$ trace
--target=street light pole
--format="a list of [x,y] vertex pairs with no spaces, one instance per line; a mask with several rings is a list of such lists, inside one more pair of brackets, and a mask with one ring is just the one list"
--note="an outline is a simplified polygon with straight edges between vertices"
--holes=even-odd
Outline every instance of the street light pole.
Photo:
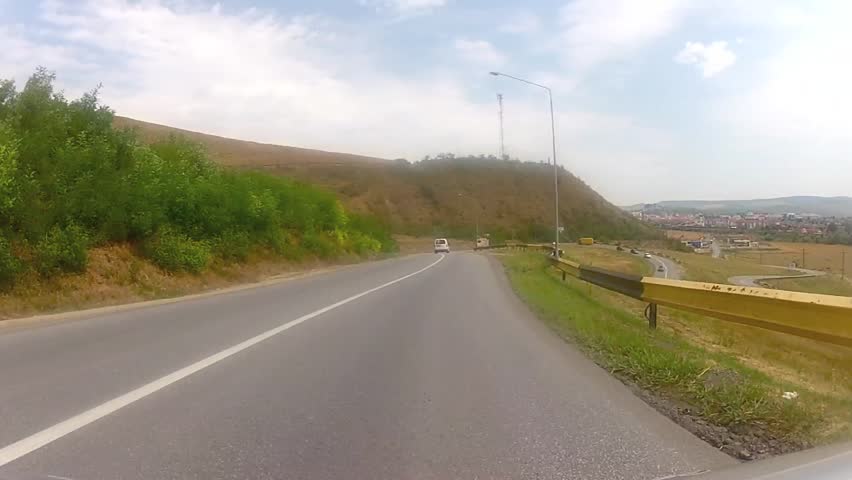
[[549,99],[549,103],[551,120],[552,146],[552,153],[554,177],[554,209],[555,213],[554,236],[554,254],[558,259],[559,249],[559,205],[558,182],[558,171],[556,151],[555,119],[552,96],[552,92],[549,87],[524,79],[503,73],[492,71],[490,74],[494,76],[501,76],[509,78],[541,88],[547,91]]

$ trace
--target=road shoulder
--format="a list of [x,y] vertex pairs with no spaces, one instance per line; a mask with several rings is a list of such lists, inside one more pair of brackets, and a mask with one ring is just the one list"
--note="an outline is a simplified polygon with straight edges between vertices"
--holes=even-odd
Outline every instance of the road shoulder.
[[520,255],[514,258],[503,257],[515,291],[546,324],[627,385],[660,412],[710,444],[734,457],[746,460],[771,456],[808,447],[821,416],[808,402],[789,402],[781,398],[782,386],[721,352],[712,352],[690,344],[676,335],[659,330],[651,331],[634,314],[617,306],[609,305],[602,294],[589,295],[593,287],[573,279],[561,280],[546,270],[546,263],[536,257]]
[[623,409],[640,418],[645,426],[665,435],[676,435],[682,454],[699,460],[708,468],[719,468],[736,464],[736,460],[710,445],[670,418],[665,410],[659,408],[658,404],[650,401],[634,383],[624,382],[622,378],[614,376],[604,366],[597,363],[585,353],[583,347],[541,318],[546,313],[533,311],[534,307],[523,300],[515,289],[503,263],[498,257],[486,254],[501,291],[511,306],[513,316],[527,325],[543,343],[560,352],[564,360],[564,368],[570,368],[574,371],[582,371],[583,375],[597,386],[609,392],[608,399]]

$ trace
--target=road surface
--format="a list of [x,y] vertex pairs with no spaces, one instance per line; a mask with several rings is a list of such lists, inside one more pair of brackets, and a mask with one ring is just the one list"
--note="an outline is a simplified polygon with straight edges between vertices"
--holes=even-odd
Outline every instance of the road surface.
[[[667,258],[655,255],[653,255],[649,258],[645,258],[651,265],[653,269],[653,276],[660,278],[666,278],[676,280],[682,279],[683,273],[682,267],[672,260]],[[658,270],[660,266],[664,267],[662,271]]]
[[38,478],[93,479],[382,479],[510,478],[647,479],[729,465],[732,461],[653,410],[532,317],[510,290],[498,263],[484,254],[456,253],[448,255],[423,255],[372,263],[270,286],[40,327],[0,331],[0,479]]
[[[799,278],[816,277],[825,275],[826,273],[822,271],[798,268],[790,267],[776,267],[780,269],[797,271],[801,275],[755,275],[737,276],[729,277],[728,280],[733,285],[760,287],[760,282],[767,280],[775,280],[795,278]],[[775,266],[767,266],[771,268]]]

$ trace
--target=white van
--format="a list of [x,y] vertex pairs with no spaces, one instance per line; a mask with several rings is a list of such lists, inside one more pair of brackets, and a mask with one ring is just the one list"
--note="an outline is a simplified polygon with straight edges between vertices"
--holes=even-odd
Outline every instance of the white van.
[[434,240],[434,253],[440,253],[438,252],[449,253],[450,251],[449,244],[446,238],[439,238]]

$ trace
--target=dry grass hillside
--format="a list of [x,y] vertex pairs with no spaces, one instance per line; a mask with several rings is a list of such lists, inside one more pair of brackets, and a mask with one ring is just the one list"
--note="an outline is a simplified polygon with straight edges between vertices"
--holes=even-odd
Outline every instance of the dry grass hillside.
[[222,164],[230,166],[260,168],[273,168],[282,164],[324,164],[347,163],[370,164],[383,163],[387,160],[371,157],[286,146],[275,145],[237,140],[170,127],[123,117],[115,116],[114,125],[119,128],[128,128],[135,129],[144,141],[154,141],[167,137],[172,134],[179,134],[204,145],[210,154]]
[[[443,156],[439,158],[411,163],[401,160],[393,161],[355,155],[256,143],[191,132],[125,118],[116,117],[117,126],[134,128],[144,140],[151,141],[176,133],[184,135],[206,146],[212,157],[223,164],[241,168],[261,169],[323,186],[339,194],[348,208],[361,213],[371,213],[390,225],[395,232],[416,235],[443,235],[461,238],[472,235],[477,223],[481,232],[490,232],[495,238],[542,239],[551,238],[552,212],[552,169],[546,165],[479,157],[458,158]],[[563,169],[560,173],[560,222],[565,227],[564,240],[570,240],[582,235],[613,239],[654,236],[655,232],[608,202],[575,176]]]

